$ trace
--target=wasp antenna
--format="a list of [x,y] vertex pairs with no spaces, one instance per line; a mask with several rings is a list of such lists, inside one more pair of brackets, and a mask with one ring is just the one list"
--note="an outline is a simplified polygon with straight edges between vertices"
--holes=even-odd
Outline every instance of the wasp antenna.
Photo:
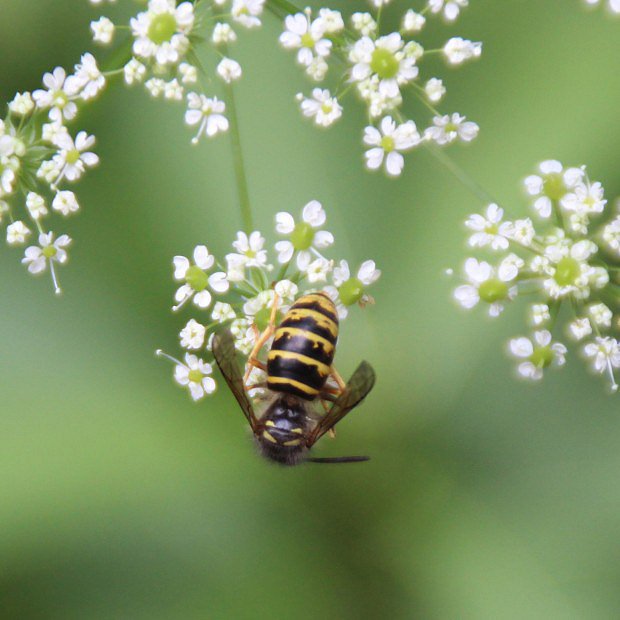
[[350,456],[348,457],[325,457],[321,458],[317,457],[307,458],[306,461],[314,463],[343,463],[362,462],[371,460],[369,456]]

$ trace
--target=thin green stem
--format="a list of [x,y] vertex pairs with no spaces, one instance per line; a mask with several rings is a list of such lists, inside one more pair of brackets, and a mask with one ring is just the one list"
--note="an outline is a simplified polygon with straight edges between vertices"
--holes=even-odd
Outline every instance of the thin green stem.
[[230,133],[236,181],[243,228],[248,235],[253,231],[253,221],[246,173],[240,135],[238,117],[234,93],[233,85],[229,83],[226,87],[226,94],[229,122],[230,120]]
[[485,189],[474,180],[459,166],[439,148],[435,145],[427,142],[424,145],[428,152],[450,172],[484,204],[498,203]]

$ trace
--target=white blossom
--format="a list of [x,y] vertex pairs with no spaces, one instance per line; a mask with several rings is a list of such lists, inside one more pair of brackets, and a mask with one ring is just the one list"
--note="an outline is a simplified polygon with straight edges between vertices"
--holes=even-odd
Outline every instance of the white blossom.
[[381,120],[380,130],[372,126],[365,127],[364,143],[371,148],[365,154],[367,167],[376,171],[385,161],[385,170],[389,176],[399,176],[404,166],[404,159],[401,153],[418,145],[422,139],[414,122],[410,120],[398,125],[390,115]]
[[471,141],[477,137],[479,130],[477,123],[466,121],[466,118],[457,113],[451,115],[437,116],[433,117],[433,126],[426,129],[424,134],[425,138],[433,141],[440,145],[448,144],[458,140],[466,142]]
[[206,395],[214,392],[216,388],[216,384],[214,380],[210,375],[212,374],[212,366],[196,356],[188,353],[185,356],[185,364],[179,363],[175,366],[174,375],[175,381],[180,385],[188,388],[192,398],[195,402],[201,399]]
[[551,333],[547,330],[542,330],[534,333],[533,338],[530,339],[523,337],[512,339],[509,344],[510,351],[514,356],[525,360],[518,365],[518,372],[522,377],[533,380],[542,380],[544,367],[552,366],[563,366],[565,363],[566,347],[560,343],[552,343]]
[[459,37],[453,37],[444,45],[443,52],[448,62],[453,65],[459,65],[468,60],[479,58],[482,52],[482,42],[475,42]]
[[93,41],[99,43],[106,45],[112,42],[115,31],[115,27],[113,23],[109,18],[102,16],[97,20],[91,21],[90,28],[93,34]]
[[332,97],[330,91],[325,89],[316,88],[312,90],[312,98],[305,98],[300,92],[297,96],[303,115],[314,120],[316,125],[324,127],[328,127],[338,120],[342,115],[342,109],[336,97]]
[[227,131],[229,127],[228,119],[224,115],[226,107],[224,102],[215,98],[208,98],[204,95],[191,92],[188,95],[188,109],[185,115],[185,121],[189,126],[199,125],[199,130],[192,142],[197,143],[201,134],[212,137],[221,132]]
[[7,244],[10,245],[19,245],[24,244],[31,233],[30,229],[21,221],[16,221],[7,226],[6,236]]

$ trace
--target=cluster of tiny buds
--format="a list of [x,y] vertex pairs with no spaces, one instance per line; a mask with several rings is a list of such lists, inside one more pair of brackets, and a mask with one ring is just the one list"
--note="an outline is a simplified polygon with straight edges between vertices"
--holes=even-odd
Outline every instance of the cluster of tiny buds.
[[620,368],[620,313],[620,202],[614,210],[608,208],[601,183],[590,181],[585,167],[565,167],[558,161],[550,160],[540,163],[537,173],[527,177],[523,184],[537,221],[536,227],[531,217],[505,221],[503,208],[491,203],[484,213],[472,215],[464,222],[470,233],[468,246],[501,255],[491,263],[471,256],[465,261],[464,272],[467,283],[457,287],[453,295],[461,306],[468,309],[485,304],[491,317],[499,316],[507,304],[518,298],[528,299],[528,321],[534,332],[532,336],[513,338],[508,345],[510,353],[519,359],[518,373],[529,379],[541,379],[546,367],[565,365],[567,346],[552,339],[552,331],[580,344],[581,352],[595,372],[608,375],[611,391],[617,391],[616,371]]
[[[344,63],[344,68],[334,79],[337,91],[319,87],[314,88],[309,96],[299,93],[297,97],[302,114],[321,127],[329,127],[342,117],[342,99],[353,90],[366,106],[370,124],[364,129],[363,142],[367,149],[365,153],[366,167],[371,170],[384,169],[389,176],[395,177],[401,174],[404,164],[403,153],[429,141],[442,146],[458,141],[470,142],[478,135],[479,127],[458,113],[442,114],[434,107],[444,97],[446,90],[442,80],[436,77],[420,78],[420,66],[425,58],[440,55],[452,66],[480,57],[483,44],[458,37],[451,38],[440,49],[425,49],[417,39],[425,26],[428,14],[443,14],[447,20],[453,21],[468,1],[429,0],[420,13],[410,9],[402,16],[400,31],[381,34],[381,11],[388,2],[384,0],[372,0],[375,14],[358,12],[351,15],[350,28],[346,28],[344,16],[338,11],[322,7],[315,16],[310,8],[285,18],[285,31],[280,35],[280,43],[284,48],[295,51],[297,62],[314,82],[323,82],[328,76],[329,62],[334,56]],[[419,99],[430,113],[430,125],[421,130],[416,122],[404,118],[401,109],[407,96]]]
[[[228,46],[237,40],[236,28],[254,29],[260,26],[265,0],[204,0],[193,2],[186,1],[177,4],[176,0],[149,0],[145,10],[130,19],[129,28],[132,38],[132,56],[119,71],[123,74],[125,83],[130,86],[142,82],[150,95],[172,101],[185,101],[187,108],[185,115],[185,124],[198,128],[192,142],[197,144],[201,136],[211,137],[228,130],[229,122],[225,115],[226,103],[214,96],[208,96],[200,84],[211,81],[199,59],[199,50],[208,47],[212,48],[216,58],[215,75],[227,85],[241,78],[242,70],[240,63],[228,56]],[[103,16],[90,24],[94,42],[104,45],[112,43],[117,27],[109,17]]]
[[620,0],[583,0],[586,4],[593,7],[601,5],[605,5],[609,12],[616,15],[620,15]]
[[105,86],[106,80],[93,55],[86,53],[69,76],[61,66],[43,76],[43,88],[30,92],[17,93],[8,105],[8,114],[4,120],[0,119],[0,223],[6,223],[6,241],[9,246],[25,246],[35,230],[38,235],[38,244],[26,247],[23,262],[31,274],[40,274],[49,268],[56,294],[61,292],[55,267],[68,262],[67,248],[71,242],[70,236],[46,230],[45,222],[52,213],[68,218],[80,210],[79,203],[74,193],[64,187],[79,180],[87,170],[98,163],[98,156],[91,150],[95,143],[95,138],[80,130],[74,137],[66,125],[75,119],[81,106],[95,98]]
[[[206,319],[190,318],[179,334],[180,347],[186,351],[183,362],[161,351],[156,352],[175,363],[174,377],[177,383],[188,388],[193,399],[198,400],[215,390],[216,385],[212,377],[211,340],[215,331],[226,326],[233,334],[237,350],[246,358],[253,348],[259,335],[268,325],[275,308],[277,322],[296,299],[307,292],[322,291],[332,299],[337,308],[340,320],[345,319],[353,305],[364,306],[374,301],[367,291],[381,275],[373,260],[366,260],[356,269],[352,269],[346,260],[335,261],[325,255],[334,243],[333,234],[325,229],[326,214],[321,204],[314,200],[305,205],[299,218],[285,211],[277,214],[275,231],[280,240],[275,242],[271,257],[264,237],[258,230],[247,234],[239,231],[230,251],[220,263],[203,244],[196,246],[191,257],[175,256],[173,260],[173,277],[180,284],[175,294],[173,311],[179,311],[191,302]],[[261,370],[253,369],[249,376],[249,385],[261,382]],[[262,390],[249,390],[250,397],[260,397]]]

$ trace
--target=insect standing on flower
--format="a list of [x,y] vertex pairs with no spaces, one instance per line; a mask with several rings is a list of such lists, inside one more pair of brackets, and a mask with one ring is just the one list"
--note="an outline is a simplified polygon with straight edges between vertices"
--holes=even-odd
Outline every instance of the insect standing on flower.
[[[338,317],[334,304],[325,293],[313,293],[302,296],[291,307],[279,325],[275,325],[278,302],[277,295],[274,300],[269,325],[258,338],[248,358],[246,374],[242,376],[236,360],[236,351],[232,334],[227,330],[214,336],[212,349],[217,363],[227,383],[245,414],[263,456],[284,465],[295,465],[305,461],[329,463],[369,460],[364,457],[308,458],[307,451],[368,395],[375,382],[375,372],[367,362],[362,361],[346,385],[332,364],[338,335]],[[263,413],[257,417],[246,390],[266,387],[270,393],[270,399]],[[266,371],[268,379],[263,383],[246,385],[253,366]],[[257,357],[262,348],[273,335],[274,339],[265,365]],[[313,406],[317,400],[326,408],[324,415],[320,415]],[[326,383],[330,376],[338,387],[331,387]]]

